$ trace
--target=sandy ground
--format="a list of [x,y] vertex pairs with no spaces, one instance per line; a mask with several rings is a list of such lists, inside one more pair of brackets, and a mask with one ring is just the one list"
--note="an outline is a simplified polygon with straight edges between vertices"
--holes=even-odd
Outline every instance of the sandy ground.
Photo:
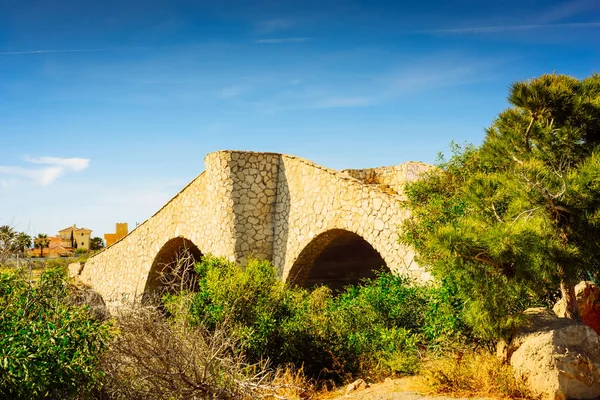
[[[438,396],[432,396],[418,393],[420,384],[419,381],[413,378],[402,378],[398,379],[386,379],[386,381],[381,383],[371,384],[367,389],[359,389],[346,395],[346,387],[337,391],[328,393],[318,399],[354,400],[364,399],[367,400],[449,400],[466,399],[461,398]],[[470,398],[470,400],[489,400],[482,398]]]

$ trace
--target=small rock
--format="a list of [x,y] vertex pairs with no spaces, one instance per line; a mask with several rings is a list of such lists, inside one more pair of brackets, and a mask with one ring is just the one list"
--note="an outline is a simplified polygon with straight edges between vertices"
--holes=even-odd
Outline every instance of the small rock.
[[347,394],[354,391],[359,390],[365,389],[370,387],[370,385],[366,383],[363,379],[358,379],[347,386],[346,393]]

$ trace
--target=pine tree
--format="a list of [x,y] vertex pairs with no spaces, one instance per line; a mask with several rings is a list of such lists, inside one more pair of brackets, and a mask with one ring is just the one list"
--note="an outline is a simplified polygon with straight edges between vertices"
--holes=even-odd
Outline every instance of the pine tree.
[[600,103],[600,74],[580,81],[567,76],[554,74],[511,85],[508,101],[512,106],[501,113],[487,130],[482,146],[454,146],[454,155],[422,180],[407,187],[408,204],[413,216],[405,223],[402,240],[416,247],[421,263],[430,265],[435,276],[454,279],[466,303],[466,317],[482,336],[492,338],[506,332],[518,322],[520,311],[544,297],[559,287],[567,303],[569,317],[577,319],[578,313],[573,284],[584,274],[599,272],[595,261],[600,254]]

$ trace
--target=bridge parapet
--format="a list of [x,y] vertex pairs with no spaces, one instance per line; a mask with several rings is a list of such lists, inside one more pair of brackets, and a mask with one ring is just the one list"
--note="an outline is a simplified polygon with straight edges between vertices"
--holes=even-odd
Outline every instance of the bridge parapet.
[[[235,151],[218,151],[205,156],[206,171],[196,178],[156,213],[118,242],[88,260],[80,275],[81,280],[94,288],[112,306],[139,300],[149,289],[158,263],[176,256],[164,253],[175,251],[173,243],[190,243],[200,255],[209,253],[243,263],[250,256],[272,261],[278,268],[283,279],[296,282],[305,281],[328,245],[336,246],[335,254],[352,253],[353,248],[344,249],[343,244],[362,240],[361,248],[370,247],[376,256],[356,255],[367,260],[383,260],[391,270],[408,274],[421,281],[429,278],[428,274],[414,262],[414,252],[398,242],[398,229],[407,214],[401,203],[403,197],[368,183],[380,175],[398,187],[403,179],[410,179],[422,171],[421,164],[414,168],[402,165],[386,169],[334,171],[298,157],[278,154]],[[339,265],[338,274],[353,264],[351,259]]]

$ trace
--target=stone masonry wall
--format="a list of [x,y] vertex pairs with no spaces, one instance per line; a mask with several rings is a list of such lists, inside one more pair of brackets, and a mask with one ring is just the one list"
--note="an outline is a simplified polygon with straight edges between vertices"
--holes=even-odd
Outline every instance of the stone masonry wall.
[[[364,182],[348,175],[370,176],[371,172],[359,172],[343,173],[322,167],[304,159],[280,154],[231,151],[220,151],[206,155],[205,159],[206,171],[194,180],[153,216],[112,246],[88,260],[79,277],[101,294],[106,302],[113,306],[140,299],[146,287],[154,261],[165,244],[175,238],[183,238],[193,243],[203,255],[209,253],[243,263],[250,256],[271,260],[278,268],[283,279],[290,280],[295,276],[306,275],[312,262],[336,235],[345,231],[354,232],[371,244],[393,271],[410,273],[417,280],[426,280],[430,277],[413,261],[414,255],[410,249],[398,243],[398,229],[407,212],[401,206],[401,197]],[[405,176],[410,177],[413,169],[398,166]]]
[[353,177],[366,184],[373,185],[380,185],[384,191],[388,187],[397,194],[403,197],[404,187],[407,182],[411,182],[418,179],[420,175],[432,168],[433,166],[419,162],[407,162],[402,164],[394,166],[363,169],[348,169],[340,171]]
[[244,263],[247,256],[270,260],[272,259],[273,221],[275,213],[276,191],[280,154],[270,153],[254,153],[250,154],[237,152],[232,154],[232,160],[229,167],[233,182],[234,220],[235,240],[235,259]]
[[108,304],[117,305],[140,299],[142,295],[155,258],[163,246],[170,240],[177,237],[182,237],[192,242],[203,252],[235,259],[235,216],[233,210],[233,180],[230,175],[230,165],[232,154],[228,152],[210,153],[205,159],[206,171],[193,181],[153,216],[112,246],[88,260],[81,275],[81,280],[99,292]]
[[[337,237],[336,232],[347,231],[356,233],[369,243],[382,257],[390,269],[395,272],[407,273],[419,280],[426,280],[431,277],[414,262],[414,252],[409,248],[400,244],[398,231],[401,223],[407,216],[407,212],[401,205],[401,196],[390,194],[337,171],[322,167],[304,159],[283,155],[280,167],[278,186],[277,210],[275,224],[275,247],[273,261],[280,269],[283,279],[288,280],[303,279],[310,272],[308,268],[324,248]],[[301,258],[300,254],[307,249]]]

